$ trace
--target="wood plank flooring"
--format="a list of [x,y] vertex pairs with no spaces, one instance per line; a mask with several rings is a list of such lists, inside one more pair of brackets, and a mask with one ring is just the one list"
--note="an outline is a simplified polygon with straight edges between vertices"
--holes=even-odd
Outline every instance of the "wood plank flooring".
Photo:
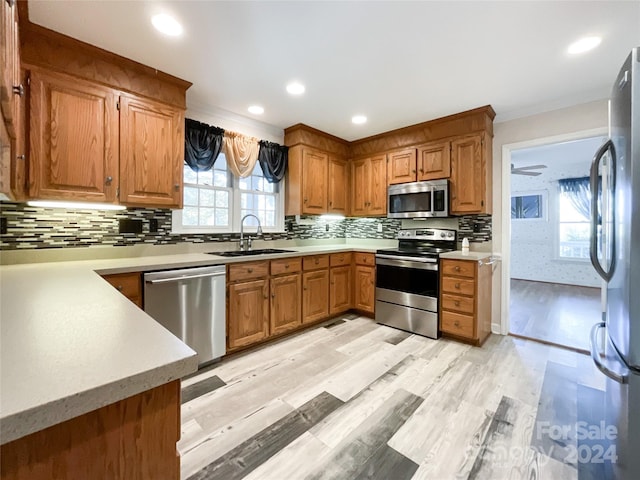
[[511,279],[510,306],[510,329],[511,333],[581,350],[588,351],[589,347],[589,333],[593,325],[601,321],[601,310],[600,289],[594,288]]
[[[348,315],[324,327],[315,328],[225,360],[203,372],[183,381],[182,436],[178,446],[181,454],[181,475],[184,480],[223,479],[279,480],[286,479],[508,479],[531,478],[564,480],[602,478],[595,466],[575,463],[573,454],[580,443],[573,428],[580,419],[595,424],[601,420],[604,380],[584,355],[512,337],[491,336],[481,349],[444,339],[434,340],[379,325],[367,318]],[[550,424],[571,429],[561,443],[548,435]]]

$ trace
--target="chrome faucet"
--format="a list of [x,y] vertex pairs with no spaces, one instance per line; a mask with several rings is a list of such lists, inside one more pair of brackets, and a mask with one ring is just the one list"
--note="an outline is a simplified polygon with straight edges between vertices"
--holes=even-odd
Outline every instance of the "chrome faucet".
[[[245,250],[244,234],[243,230],[244,220],[248,217],[253,217],[257,220],[258,224],[257,231],[257,235],[262,235],[262,230],[260,220],[256,215],[252,214],[248,214],[241,218],[239,247],[241,252]],[[250,236],[248,236],[246,250],[251,250],[251,245],[252,241]]]

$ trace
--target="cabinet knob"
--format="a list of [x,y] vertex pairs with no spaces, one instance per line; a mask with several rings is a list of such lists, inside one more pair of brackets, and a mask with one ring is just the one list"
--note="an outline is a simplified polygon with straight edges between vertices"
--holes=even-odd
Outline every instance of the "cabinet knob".
[[332,205],[332,201],[329,202],[329,207],[333,206]]
[[303,290],[307,291],[308,289],[309,288],[305,285],[303,288]]
[[105,184],[107,185],[111,185],[113,179],[112,176],[107,176],[105,179]]
[[455,320],[457,321],[454,321],[454,326],[456,327],[460,327],[459,321]]
[[276,293],[271,293],[273,294],[271,295],[274,300],[276,295],[274,294]]
[[286,264],[285,267],[285,269],[289,269],[290,265],[288,264]]
[[461,288],[460,287],[460,284],[458,283],[457,283],[453,286],[457,289]]
[[265,300],[268,300],[268,295],[265,294],[264,297]]
[[123,286],[121,285],[120,285],[116,286],[116,287],[118,291],[122,291],[123,290]]
[[460,306],[460,302],[459,301],[455,301],[454,304],[456,306]]
[[[415,168],[413,171],[412,169],[412,174],[415,174],[416,172]],[[422,170],[419,171],[422,173]]]
[[175,184],[174,187],[175,191],[179,191],[180,190],[180,186],[179,184]]
[[22,155],[17,155],[16,158],[18,160],[24,160],[26,159],[26,155],[24,154],[20,154]]
[[22,97],[24,95],[25,91],[23,83],[18,85],[16,85],[12,86],[12,91],[13,93]]
[[316,258],[315,260],[315,264],[318,265],[319,263],[319,259]]
[[305,199],[303,200],[305,204],[309,201],[308,200],[307,198],[303,198]]
[[[424,171],[421,167],[421,169],[419,169],[419,171],[421,174],[425,172]],[[414,172],[415,174],[415,171]]]
[[460,267],[459,266],[455,266],[454,269],[454,270],[458,272],[460,271]]
[[247,271],[249,273],[253,273],[253,268],[248,268]]

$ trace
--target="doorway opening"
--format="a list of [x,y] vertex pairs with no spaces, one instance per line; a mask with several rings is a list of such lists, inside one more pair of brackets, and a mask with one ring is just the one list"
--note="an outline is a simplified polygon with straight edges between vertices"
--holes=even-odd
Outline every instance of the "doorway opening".
[[589,183],[589,170],[594,153],[606,138],[599,135],[580,139],[557,142],[510,150],[510,268],[509,333],[519,336],[587,353],[589,349],[589,334],[591,327],[601,319],[601,281],[590,262],[589,255],[591,193]]

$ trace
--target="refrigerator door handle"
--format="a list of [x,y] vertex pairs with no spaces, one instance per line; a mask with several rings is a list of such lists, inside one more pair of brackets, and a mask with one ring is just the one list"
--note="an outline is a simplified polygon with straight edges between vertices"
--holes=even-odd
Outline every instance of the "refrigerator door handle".
[[606,323],[602,322],[594,325],[591,330],[590,339],[590,349],[591,357],[596,366],[603,374],[621,384],[627,384],[629,380],[629,371],[625,368],[624,373],[618,373],[612,370],[602,363],[598,349],[598,341],[597,337],[600,330],[606,327]]
[[610,189],[615,192],[616,160],[616,153],[613,141],[609,140],[601,146],[593,158],[590,170],[591,210],[590,258],[593,266],[599,275],[606,281],[610,281],[615,270],[616,258],[615,224],[616,220],[615,200],[612,205],[612,216],[611,221],[613,225],[610,242],[611,244],[611,262],[608,271],[605,271],[600,262],[598,256],[598,243],[597,230],[599,213],[598,206],[598,185],[599,173],[598,168],[601,160],[606,152],[609,151],[611,155],[610,182]]

